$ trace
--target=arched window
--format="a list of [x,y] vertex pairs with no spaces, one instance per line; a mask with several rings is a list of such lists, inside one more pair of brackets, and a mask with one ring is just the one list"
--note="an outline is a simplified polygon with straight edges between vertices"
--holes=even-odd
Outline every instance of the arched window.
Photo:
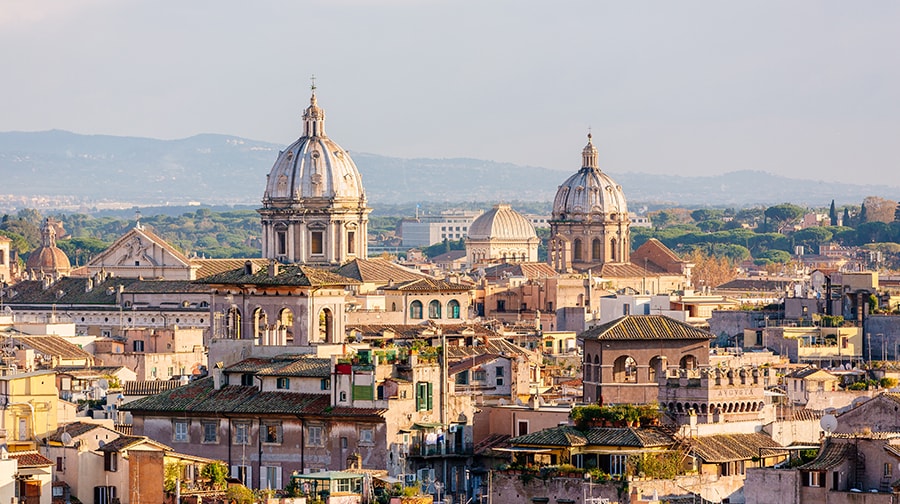
[[293,332],[294,316],[292,310],[285,308],[278,313],[277,327],[277,331],[284,333],[284,340],[285,344],[293,344]]
[[621,356],[614,361],[613,377],[615,382],[633,383],[637,382],[637,365],[635,360],[630,356],[624,355],[626,356]]
[[595,238],[592,242],[592,261],[603,261],[602,254],[602,243],[599,238]]
[[334,342],[333,335],[334,337],[334,319],[332,311],[328,308],[324,308],[319,313],[319,319],[318,342]]
[[262,308],[257,307],[253,312],[254,328],[254,339],[259,340],[264,333],[267,327],[267,316],[265,312]]
[[448,318],[453,319],[460,319],[460,303],[455,299],[449,301],[447,307],[447,312]]
[[615,261],[617,260],[616,247],[616,242],[614,238],[610,240],[610,253],[611,261]]
[[583,254],[582,253],[582,241],[579,239],[575,239],[573,243],[573,261],[582,261]]
[[415,300],[410,305],[409,316],[413,319],[423,319],[423,306],[421,301]]
[[649,382],[657,382],[658,378],[661,376],[663,371],[662,366],[662,359],[659,355],[654,357],[649,360]]
[[428,313],[430,319],[441,319],[441,303],[437,300],[432,300],[429,304],[429,308]]
[[396,304],[397,303],[393,302],[391,304],[391,310],[392,312],[396,312],[397,310]]
[[227,331],[226,337],[230,339],[241,339],[241,311],[236,307],[231,307],[228,312],[226,331]]
[[696,357],[689,354],[682,357],[679,363],[679,367],[683,369],[696,369],[698,366],[698,361]]

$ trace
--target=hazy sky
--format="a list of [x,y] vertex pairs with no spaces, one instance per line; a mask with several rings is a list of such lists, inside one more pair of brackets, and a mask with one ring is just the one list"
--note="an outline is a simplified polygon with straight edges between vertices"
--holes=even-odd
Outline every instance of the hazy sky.
[[900,3],[893,1],[641,1],[401,0],[244,1],[132,0],[0,0],[0,131],[70,130],[78,133],[180,138],[200,133],[222,133],[288,145],[301,134],[300,116],[309,99],[310,74],[317,76],[319,102],[326,111],[328,134],[346,149],[400,157],[471,157],[576,171],[589,125],[605,170],[704,175],[751,169],[807,178],[900,185]]

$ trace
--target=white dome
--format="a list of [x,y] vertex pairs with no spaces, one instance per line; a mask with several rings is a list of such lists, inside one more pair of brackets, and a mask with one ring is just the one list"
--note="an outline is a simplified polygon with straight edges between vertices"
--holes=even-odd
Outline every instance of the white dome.
[[583,152],[583,166],[578,172],[571,176],[559,187],[553,204],[552,219],[562,221],[620,221],[628,218],[627,206],[625,197],[621,187],[610,177],[601,171],[597,165],[597,150],[591,142],[591,135],[588,135],[588,143]]
[[325,112],[318,106],[315,94],[312,94],[310,106],[304,112],[304,135],[280,153],[268,176],[266,190],[263,200],[264,206],[286,206],[305,202],[309,200],[344,201],[350,206],[364,205],[366,198],[359,171],[348,153],[336,143],[326,136],[324,129]]
[[497,204],[491,210],[476,218],[469,227],[467,237],[471,240],[525,240],[538,237],[531,222],[506,204]]

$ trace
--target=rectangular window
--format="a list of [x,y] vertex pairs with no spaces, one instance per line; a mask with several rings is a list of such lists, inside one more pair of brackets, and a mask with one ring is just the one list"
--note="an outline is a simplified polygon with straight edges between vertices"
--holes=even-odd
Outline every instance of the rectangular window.
[[323,426],[318,426],[312,425],[307,427],[307,446],[317,446],[315,447],[323,446]]
[[176,442],[188,442],[188,420],[174,420],[174,435],[173,440]]
[[281,483],[282,468],[274,466],[263,466],[261,471],[263,480],[260,483],[260,487],[266,489],[280,490],[282,488]]
[[136,340],[134,341],[133,342],[133,351],[136,352],[144,352],[144,341],[140,340]]
[[497,300],[497,311],[500,312],[504,312],[506,311],[505,304],[505,300]]
[[359,445],[374,445],[374,432],[372,428],[361,428],[359,431]]
[[461,385],[468,385],[469,383],[469,370],[464,370],[466,371],[462,371],[456,375],[456,384]]
[[355,254],[355,231],[349,231],[347,234],[347,252],[350,256]]
[[217,422],[213,421],[203,421],[201,423],[203,431],[203,443],[217,443],[217,426],[218,428]]
[[244,386],[252,386],[254,385],[253,374],[246,373],[241,375],[241,385]]
[[808,473],[808,477],[807,482],[809,487],[822,487],[822,481],[821,474],[823,473],[813,471]]
[[348,448],[348,438],[346,437],[341,437],[340,439],[341,449],[344,450]]
[[623,475],[626,469],[626,465],[627,455],[610,455],[610,475]]
[[246,422],[241,422],[239,423],[235,423],[234,427],[235,431],[235,444],[242,445],[248,445],[250,444],[249,440],[250,424]]
[[276,255],[287,255],[287,239],[285,231],[276,231]]
[[310,239],[310,253],[316,255],[320,255],[324,254],[324,232],[320,231],[312,231]]
[[433,409],[433,384],[430,382],[418,382],[416,390],[416,397],[417,411],[429,411]]
[[331,385],[330,380],[329,378],[322,378],[320,382],[320,389],[323,390],[329,390],[331,389]]
[[57,457],[56,462],[56,468],[57,472],[63,472],[64,470],[63,461],[63,457]]
[[282,424],[279,422],[266,422],[263,424],[264,434],[264,443],[273,444],[280,444],[282,441]]
[[276,379],[276,388],[281,390],[285,390],[290,389],[290,382],[289,378],[281,377]]
[[104,467],[105,471],[112,472],[116,472],[118,463],[118,452],[104,452]]
[[893,465],[890,463],[884,463],[883,467],[884,471],[883,473],[884,477],[891,477],[892,475],[892,469]]

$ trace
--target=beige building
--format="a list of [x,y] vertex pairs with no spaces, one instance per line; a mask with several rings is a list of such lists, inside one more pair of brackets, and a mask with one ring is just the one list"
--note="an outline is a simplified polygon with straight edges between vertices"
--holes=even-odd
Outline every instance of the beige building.
[[89,261],[86,267],[89,276],[93,277],[101,273],[123,278],[160,279],[171,280],[194,280],[200,266],[191,262],[186,256],[148,229],[138,223],[136,227],[127,232],[101,253]]

